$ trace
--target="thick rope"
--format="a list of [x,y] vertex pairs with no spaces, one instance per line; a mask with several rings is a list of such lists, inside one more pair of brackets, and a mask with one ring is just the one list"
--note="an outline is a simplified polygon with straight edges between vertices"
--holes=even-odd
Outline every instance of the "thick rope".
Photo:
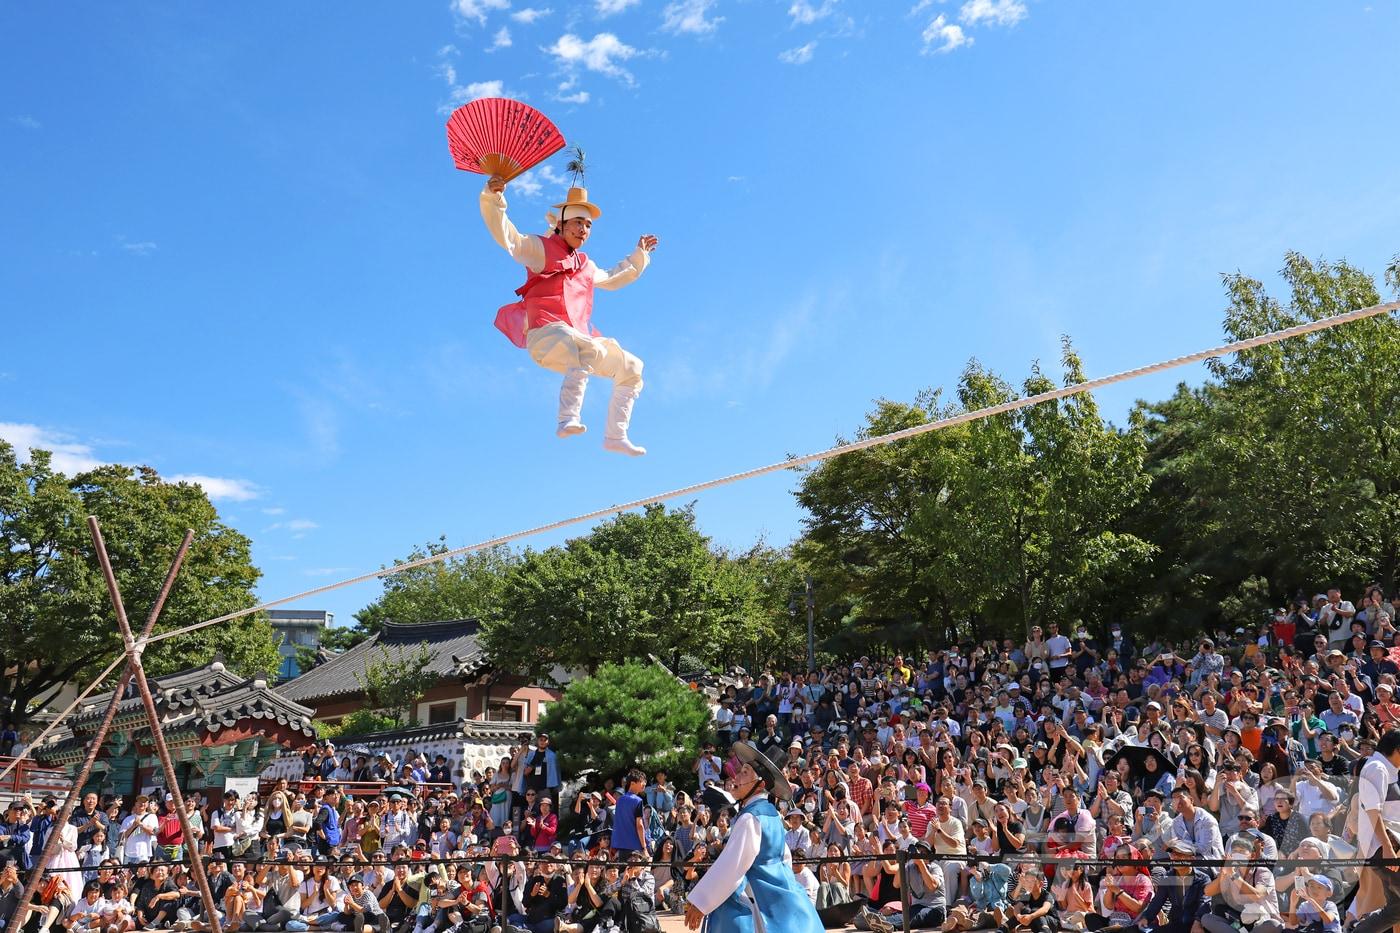
[[[146,645],[363,582],[422,567],[525,538],[772,473],[828,460],[846,454],[1086,392],[1154,373],[1294,338],[1362,319],[1400,310],[1400,301],[1360,309],[1115,374],[919,425],[892,433],[863,439],[818,452],[564,519],[360,575],[153,636],[138,643],[137,650],[144,650]],[[115,659],[28,747],[35,748],[126,658],[124,654]],[[27,754],[28,750],[0,772],[0,779],[9,774]]]
[[571,517],[360,575],[153,636],[142,645],[157,642],[363,582],[385,577],[533,536],[595,520],[764,475],[829,460],[839,456],[1075,395],[1162,371],[1290,339],[1400,309],[1400,301],[1360,309],[1137,368],[885,434],[847,443],[816,453],[790,459]]

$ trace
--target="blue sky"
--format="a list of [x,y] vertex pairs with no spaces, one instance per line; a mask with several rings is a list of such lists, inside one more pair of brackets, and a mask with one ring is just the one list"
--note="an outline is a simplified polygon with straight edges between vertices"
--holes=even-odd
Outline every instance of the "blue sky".
[[[1055,364],[1060,333],[1072,335],[1094,376],[1219,343],[1223,273],[1239,269],[1271,280],[1285,250],[1352,261],[1378,274],[1400,245],[1400,130],[1394,119],[1400,4],[1119,4],[794,0],[460,0],[387,4],[5,4],[0,7],[0,321],[0,433],[18,443],[57,447],[69,467],[107,461],[149,463],[168,476],[201,476],[227,519],[252,537],[267,599],[374,568],[443,533],[456,546],[819,448],[854,429],[873,400],[952,383],[972,355],[1018,382],[1034,358]],[[648,364],[632,434],[652,452],[632,461],[599,450],[606,383],[596,383],[585,410],[591,433],[565,442],[551,433],[558,378],[535,367],[490,327],[522,275],[484,233],[475,202],[482,179],[453,169],[442,128],[451,106],[484,93],[520,97],[547,113],[590,157],[589,191],[605,210],[588,250],[609,266],[646,231],[662,237],[652,267],[634,287],[598,298],[595,321]],[[724,545],[790,541],[800,521],[788,473],[712,492],[696,504],[702,527]],[[562,189],[560,156],[508,191],[513,219],[530,230]],[[1100,401],[1118,419],[1136,398],[1166,395],[1176,375],[1106,391]],[[348,618],[379,591],[371,583],[301,604]]]

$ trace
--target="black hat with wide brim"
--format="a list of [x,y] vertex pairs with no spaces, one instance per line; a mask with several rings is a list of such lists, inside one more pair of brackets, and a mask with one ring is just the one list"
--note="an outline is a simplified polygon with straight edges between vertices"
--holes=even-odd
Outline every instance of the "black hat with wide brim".
[[792,800],[793,790],[782,770],[781,766],[750,744],[745,742],[736,742],[732,747],[732,753],[742,762],[751,766],[758,775],[765,780],[769,793],[782,800]]

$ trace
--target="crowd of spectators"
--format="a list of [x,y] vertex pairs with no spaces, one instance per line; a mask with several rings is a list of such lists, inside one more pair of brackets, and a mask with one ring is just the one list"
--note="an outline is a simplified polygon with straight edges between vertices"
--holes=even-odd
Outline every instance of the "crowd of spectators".
[[[1267,625],[1174,644],[1113,626],[1097,640],[1080,626],[1034,626],[1029,638],[967,643],[911,657],[862,658],[809,673],[779,671],[729,677],[713,701],[713,731],[689,774],[608,775],[561,802],[566,781],[548,736],[525,736],[498,767],[460,779],[441,757],[342,754],[328,743],[305,752],[306,781],[280,781],[259,794],[186,797],[194,839],[184,838],[173,797],[85,797],[67,825],[56,827],[57,800],[17,800],[0,824],[0,922],[19,910],[19,884],[51,833],[60,832],[59,859],[28,914],[29,928],[121,933],[138,928],[205,929],[208,919],[184,861],[192,846],[205,857],[223,928],[233,930],[375,930],[379,933],[511,933],[648,933],[723,852],[734,810],[716,790],[738,766],[732,743],[748,742],[784,766],[795,795],[782,804],[794,872],[831,927],[846,922],[883,933],[904,921],[905,883],[912,927],[942,929],[1227,931],[1341,933],[1359,873],[1350,867],[1201,866],[1208,860],[1336,859],[1368,853],[1366,812],[1384,810],[1357,775],[1372,761],[1400,762],[1394,645],[1398,601],[1368,591],[1359,610],[1335,591],[1279,610]],[[369,784],[381,791],[355,798],[342,787]]]

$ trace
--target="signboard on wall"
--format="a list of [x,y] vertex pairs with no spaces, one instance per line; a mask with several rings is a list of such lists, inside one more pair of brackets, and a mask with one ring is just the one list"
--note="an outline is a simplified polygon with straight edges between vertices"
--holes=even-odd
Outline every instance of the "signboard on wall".
[[251,793],[257,793],[260,779],[256,776],[248,777],[226,777],[224,783],[224,791],[236,791],[240,797],[244,797]]

